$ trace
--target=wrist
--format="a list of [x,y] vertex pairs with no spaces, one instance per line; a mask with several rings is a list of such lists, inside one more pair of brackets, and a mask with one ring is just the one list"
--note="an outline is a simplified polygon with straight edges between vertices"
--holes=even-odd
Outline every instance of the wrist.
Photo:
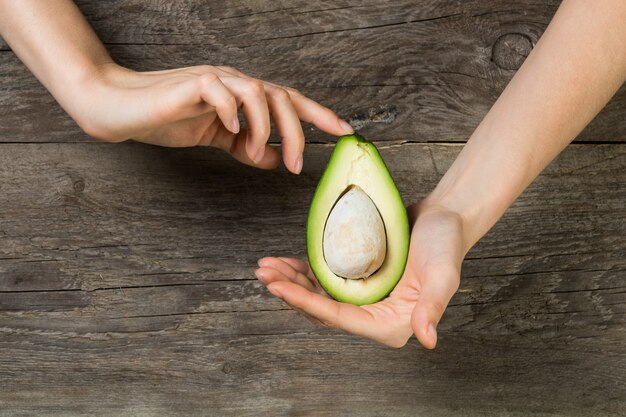
[[440,217],[443,216],[449,219],[453,219],[460,227],[458,228],[462,231],[461,236],[462,257],[466,254],[480,238],[478,237],[479,232],[476,227],[476,222],[470,217],[466,211],[459,207],[450,200],[438,198],[433,192],[423,200],[411,208],[410,214],[416,219],[417,215],[422,216],[436,215]]
[[131,76],[134,72],[118,65],[112,61],[108,61],[96,64],[77,73],[68,84],[67,94],[64,99],[59,101],[63,107],[85,133],[92,137],[109,142],[118,142],[122,140],[111,128],[111,124],[106,122],[107,108],[118,87],[123,84],[123,80]]
[[533,178],[531,166],[532,156],[528,154],[520,144],[507,138],[505,130],[490,125],[489,120],[485,120],[472,136],[453,164],[430,194],[423,201],[424,206],[455,213],[461,218],[464,236],[464,248],[466,252],[488,232]]

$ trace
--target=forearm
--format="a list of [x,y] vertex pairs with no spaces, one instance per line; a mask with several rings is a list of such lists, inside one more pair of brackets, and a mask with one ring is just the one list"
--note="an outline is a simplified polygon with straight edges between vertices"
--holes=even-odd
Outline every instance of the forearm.
[[427,203],[441,206],[459,213],[464,219],[467,250],[489,230],[518,196],[550,162],[561,152],[604,106],[626,79],[626,5],[623,0],[604,0],[600,2],[589,2],[585,0],[565,0],[543,36],[518,72],[476,130],[457,159],[428,199]]
[[102,66],[112,62],[106,50],[80,12],[72,0],[0,0],[0,33],[17,55],[69,113],[74,116],[82,104],[76,99],[82,95],[76,93],[90,78],[94,77]]

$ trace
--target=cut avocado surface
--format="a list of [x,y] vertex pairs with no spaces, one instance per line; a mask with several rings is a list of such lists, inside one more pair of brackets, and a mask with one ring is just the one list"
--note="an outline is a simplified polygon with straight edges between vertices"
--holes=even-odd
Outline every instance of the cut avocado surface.
[[371,304],[385,298],[396,285],[403,273],[406,265],[409,243],[409,227],[407,213],[399,192],[375,145],[359,135],[355,134],[339,138],[316,190],[310,207],[307,224],[307,249],[310,265],[322,287],[336,300],[357,305]]

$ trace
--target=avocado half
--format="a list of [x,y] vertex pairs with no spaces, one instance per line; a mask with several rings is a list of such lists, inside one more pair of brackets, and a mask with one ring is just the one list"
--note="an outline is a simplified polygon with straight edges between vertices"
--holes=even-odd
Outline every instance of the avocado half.
[[[339,138],[315,192],[309,211],[307,225],[307,251],[310,265],[319,282],[326,292],[339,301],[360,305],[375,303],[386,297],[395,286],[403,274],[407,260],[409,244],[409,224],[406,210],[399,192],[376,146],[359,135],[355,134]],[[326,262],[324,251],[324,238],[327,221],[335,206],[342,196],[355,187],[366,193],[376,207],[384,225],[386,244],[384,260],[378,269],[367,277],[358,279],[348,279],[334,273]]]

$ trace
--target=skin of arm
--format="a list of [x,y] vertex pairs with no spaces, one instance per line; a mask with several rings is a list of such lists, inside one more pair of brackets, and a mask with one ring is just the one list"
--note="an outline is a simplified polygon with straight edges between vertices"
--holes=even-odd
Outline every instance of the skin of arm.
[[[304,137],[300,120],[309,122],[333,136],[353,133],[352,127],[334,113],[293,89],[255,79],[229,67],[200,66],[155,72],[136,72],[116,65],[72,0],[0,0],[0,33],[18,56],[84,131],[99,139],[115,142],[131,139],[162,146],[188,146],[203,145],[221,148],[240,161],[261,168],[275,168],[279,161],[278,152],[267,144],[270,133],[270,114],[282,140],[283,159],[288,169],[295,173],[301,172]],[[240,129],[238,109],[243,111],[248,128]]]
[[536,177],[584,128],[606,104],[626,79],[626,2],[618,0],[591,2],[580,0],[566,0],[530,55],[473,134],[462,152],[428,199],[429,203],[441,205],[462,215],[467,236],[466,249],[470,248],[490,229],[519,195]]
[[359,307],[332,301],[322,290],[305,262],[286,258],[262,258],[256,273],[259,280],[268,286],[269,291],[304,313],[313,321],[372,339],[389,346],[402,347],[414,333],[424,348],[434,348],[437,341],[437,326],[451,298],[458,288],[462,261],[467,252],[498,220],[512,203],[536,177],[580,132],[606,104],[626,79],[626,2],[622,0],[605,0],[598,2],[583,0],[565,0],[530,55],[475,131],[460,154],[434,190],[425,200],[408,208],[413,222],[408,263],[403,277],[387,299],[375,304]]

